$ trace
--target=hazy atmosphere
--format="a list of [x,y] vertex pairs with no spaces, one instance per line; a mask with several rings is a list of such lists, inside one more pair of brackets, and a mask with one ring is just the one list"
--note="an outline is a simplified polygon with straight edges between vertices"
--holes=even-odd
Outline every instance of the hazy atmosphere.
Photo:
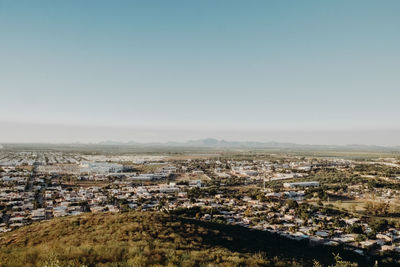
[[397,146],[400,134],[400,130],[327,130],[323,131],[319,130],[258,130],[230,129],[217,130],[196,128],[189,129],[185,128],[172,128],[166,127],[154,128],[147,128],[94,126],[72,125],[40,124],[28,124],[2,123],[3,128],[1,133],[2,139],[7,142],[20,142],[27,143],[31,142],[52,143],[68,143],[72,142],[89,143],[96,143],[106,141],[126,142],[133,141],[143,143],[152,142],[168,142],[170,141],[181,142],[206,138],[214,138],[232,141],[287,142],[301,144],[326,145],[336,145],[359,144],[386,146]]
[[398,138],[400,129],[399,88],[400,36],[398,30],[400,23],[400,1],[298,1],[288,5],[283,1],[153,1],[78,1],[2,1],[0,3],[0,142],[96,142],[108,140],[148,142],[180,141],[209,137],[231,140],[271,141],[316,144],[353,144],[400,145]]

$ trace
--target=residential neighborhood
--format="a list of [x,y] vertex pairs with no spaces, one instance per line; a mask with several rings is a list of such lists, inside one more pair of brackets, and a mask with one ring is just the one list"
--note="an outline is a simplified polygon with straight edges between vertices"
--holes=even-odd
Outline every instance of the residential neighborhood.
[[400,253],[400,193],[400,160],[387,158],[362,161],[352,159],[303,157],[290,155],[259,155],[243,159],[233,154],[228,155],[183,157],[159,155],[155,156],[141,155],[98,155],[92,156],[81,153],[47,152],[14,152],[2,151],[0,155],[0,197],[1,217],[0,232],[8,232],[25,225],[57,217],[78,215],[83,213],[141,211],[156,211],[179,214],[201,220],[235,225],[275,233],[290,239],[307,241],[311,244],[327,246],[342,246],[361,255],[384,253]]

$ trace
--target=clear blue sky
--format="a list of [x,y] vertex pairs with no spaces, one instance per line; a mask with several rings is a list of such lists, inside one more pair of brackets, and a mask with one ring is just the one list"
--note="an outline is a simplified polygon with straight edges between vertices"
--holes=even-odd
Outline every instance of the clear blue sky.
[[[236,1],[232,0],[194,1],[26,1],[0,0],[0,123],[60,125],[71,126],[176,129],[209,131],[204,135],[212,136],[214,131],[324,131],[395,130],[400,128],[400,0],[277,1]],[[9,137],[0,135],[0,139],[13,141]],[[163,139],[175,139],[173,134]]]

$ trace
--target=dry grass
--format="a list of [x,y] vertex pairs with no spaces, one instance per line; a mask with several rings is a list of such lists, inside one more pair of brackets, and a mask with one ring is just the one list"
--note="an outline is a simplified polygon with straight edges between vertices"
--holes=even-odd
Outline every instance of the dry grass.
[[120,214],[112,214],[108,213],[90,214],[74,217],[59,218],[34,224],[0,236],[0,266],[42,266],[46,265],[71,266],[156,266],[164,265],[175,266],[258,266],[276,265],[281,262],[284,266],[297,264],[278,260],[268,259],[257,254],[234,252],[220,246],[214,246],[209,242],[203,242],[211,239],[222,240],[226,237],[217,230],[211,230],[201,226],[187,222],[166,214],[147,212],[143,213],[132,212]]

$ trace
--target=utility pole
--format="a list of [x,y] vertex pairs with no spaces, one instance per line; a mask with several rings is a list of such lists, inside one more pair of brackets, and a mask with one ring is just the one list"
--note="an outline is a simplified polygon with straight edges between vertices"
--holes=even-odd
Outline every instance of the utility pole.
[[263,178],[263,187],[265,193],[265,188],[266,190],[265,185],[265,175]]

